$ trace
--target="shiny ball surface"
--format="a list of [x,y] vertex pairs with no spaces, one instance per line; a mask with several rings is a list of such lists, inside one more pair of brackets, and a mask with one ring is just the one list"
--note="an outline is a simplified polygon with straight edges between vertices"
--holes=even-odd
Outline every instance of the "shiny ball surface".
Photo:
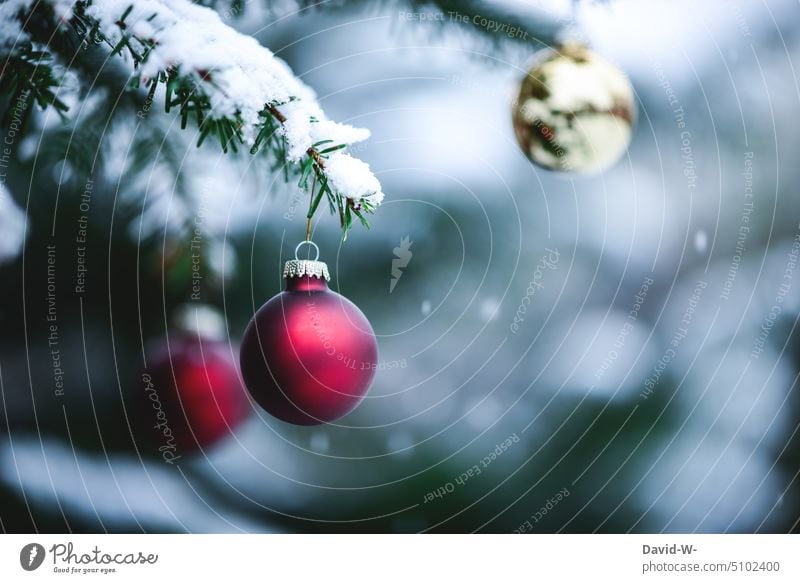
[[524,153],[536,165],[551,170],[569,173],[597,173],[609,168],[622,156],[630,143],[636,114],[633,88],[627,76],[618,68],[580,44],[566,44],[561,46],[541,51],[522,82],[512,110],[512,119],[517,140]]

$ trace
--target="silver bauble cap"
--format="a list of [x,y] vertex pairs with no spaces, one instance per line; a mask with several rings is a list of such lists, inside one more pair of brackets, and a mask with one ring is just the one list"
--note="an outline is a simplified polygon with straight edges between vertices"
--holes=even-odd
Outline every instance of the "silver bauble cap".
[[301,260],[296,259],[285,262],[283,274],[285,278],[306,276],[320,278],[330,281],[329,271],[326,263],[318,260]]
[[[318,260],[319,256],[319,249],[316,244],[311,241],[303,241],[297,245],[295,252],[295,259],[286,261],[283,274],[285,278],[299,277],[306,276],[320,278],[330,282],[330,274],[326,263]],[[309,245],[313,247],[316,252],[314,259],[298,259],[298,251],[302,245]]]

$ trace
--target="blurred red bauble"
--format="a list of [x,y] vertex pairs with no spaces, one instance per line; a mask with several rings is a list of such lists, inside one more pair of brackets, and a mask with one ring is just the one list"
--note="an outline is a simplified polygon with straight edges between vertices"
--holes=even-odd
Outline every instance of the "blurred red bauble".
[[169,342],[160,343],[148,349],[147,368],[142,373],[140,381],[143,390],[139,399],[138,417],[139,437],[153,443],[165,460],[211,446],[235,430],[245,417],[249,408],[247,397],[239,377],[236,363],[227,344],[194,332],[180,330],[170,335]]
[[240,363],[243,378],[253,398],[269,413],[281,420],[298,425],[312,425],[334,421],[354,409],[369,389],[375,372],[377,357],[377,342],[369,321],[353,303],[330,289],[325,281],[329,279],[327,267],[322,261],[288,261],[284,273],[287,289],[263,304],[249,324],[242,341]]

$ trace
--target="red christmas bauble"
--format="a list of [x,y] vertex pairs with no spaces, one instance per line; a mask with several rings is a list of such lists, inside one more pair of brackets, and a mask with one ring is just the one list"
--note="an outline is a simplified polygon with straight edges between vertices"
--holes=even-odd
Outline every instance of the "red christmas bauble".
[[242,342],[240,360],[242,375],[252,397],[269,413],[281,420],[298,425],[312,425],[334,421],[353,410],[366,394],[374,376],[377,359],[377,342],[369,321],[352,302],[329,288],[327,267],[321,261],[288,261],[284,272],[286,283],[285,291],[272,298],[259,309],[248,326]]
[[227,344],[192,332],[180,331],[170,336],[169,341],[156,344],[148,348],[147,367],[142,373],[138,427],[142,427],[143,435],[167,459],[211,446],[232,432],[246,416],[249,408],[248,399],[239,377],[237,365]]

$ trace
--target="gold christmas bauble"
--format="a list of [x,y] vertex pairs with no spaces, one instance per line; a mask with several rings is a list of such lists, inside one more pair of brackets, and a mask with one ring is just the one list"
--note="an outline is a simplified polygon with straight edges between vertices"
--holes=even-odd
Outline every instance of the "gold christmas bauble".
[[580,44],[566,44],[539,52],[534,64],[521,84],[518,96],[513,106],[513,123],[518,143],[528,158],[539,167],[562,172],[595,173],[605,170],[617,161],[625,151],[630,142],[636,114],[633,89],[627,76],[618,68]]

